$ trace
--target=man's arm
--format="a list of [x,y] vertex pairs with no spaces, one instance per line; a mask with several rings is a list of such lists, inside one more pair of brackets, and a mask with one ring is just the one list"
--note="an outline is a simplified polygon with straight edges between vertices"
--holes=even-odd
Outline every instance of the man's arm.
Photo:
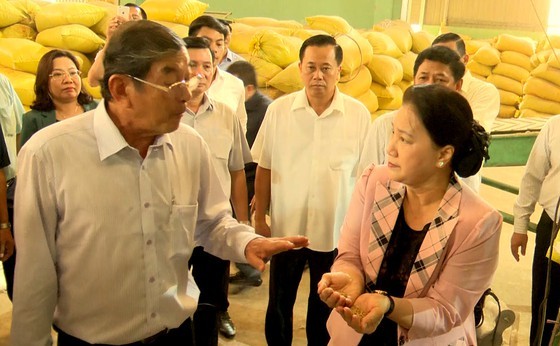
[[108,45],[105,45],[97,54],[93,63],[88,72],[88,81],[90,86],[95,87],[99,86],[104,74],[103,60],[105,53],[105,48]]
[[550,155],[550,149],[548,146],[548,135],[549,127],[546,123],[537,137],[530,154],[526,165],[525,172],[522,178],[518,195],[513,207],[514,221],[514,232],[511,238],[510,244],[512,254],[517,261],[519,260],[519,250],[521,250],[521,254],[525,255],[528,240],[527,233],[530,217],[533,213],[540,194],[543,182],[551,166]]
[[249,222],[248,205],[248,195],[246,182],[245,173],[244,169],[235,171],[230,171],[231,179],[231,200],[233,208],[235,212],[236,217],[239,222]]
[[4,261],[11,257],[13,253],[14,249],[14,241],[10,232],[11,226],[9,222],[7,207],[6,178],[4,170],[0,168],[0,261]]
[[11,335],[11,345],[16,346],[43,346],[52,344],[51,329],[55,307],[57,302],[58,288],[57,273],[55,267],[56,252],[55,239],[55,233],[57,226],[57,213],[55,200],[52,189],[52,175],[49,167],[36,157],[36,153],[32,153],[23,148],[19,156],[18,180],[25,183],[19,183],[16,188],[15,211],[16,242],[19,250],[16,267]]
[[[88,81],[91,87],[95,87],[99,86],[104,74],[104,69],[103,62],[106,48],[108,44],[104,44],[106,45],[100,50],[96,56],[93,64],[88,72]],[[119,25],[127,21],[128,20],[120,16],[117,16],[112,18],[108,25],[107,34],[107,38],[106,43],[108,43],[112,35]]]
[[271,232],[266,220],[266,214],[270,206],[271,190],[271,170],[264,168],[259,165],[256,170],[255,187],[255,231],[259,234],[266,237],[271,237]]

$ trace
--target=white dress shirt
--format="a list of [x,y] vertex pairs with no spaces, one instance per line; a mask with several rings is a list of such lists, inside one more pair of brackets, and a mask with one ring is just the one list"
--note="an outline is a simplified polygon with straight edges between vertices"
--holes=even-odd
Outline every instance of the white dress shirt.
[[90,343],[127,344],[151,336],[166,328],[176,328],[195,312],[197,301],[188,295],[188,262],[195,241],[213,255],[244,262],[244,250],[248,242],[256,237],[251,228],[237,223],[231,216],[229,204],[211,163],[211,154],[205,142],[192,128],[182,125],[176,131],[158,137],[143,160],[136,148],[128,145],[101,103],[95,110],[48,127],[34,135],[21,150],[19,177],[25,184],[18,184],[16,191],[16,240],[18,247],[11,337],[13,346],[50,345],[50,330],[53,323],[65,332]]
[[556,205],[560,196],[560,115],[556,115],[547,121],[541,130],[534,144],[526,165],[526,169],[521,181],[519,193],[513,208],[514,218],[514,232],[523,234],[527,233],[530,217],[533,212],[537,202],[541,205],[551,219],[554,220]]
[[208,145],[212,154],[213,162],[221,184],[228,199],[231,197],[231,171],[238,171],[244,169],[246,163],[243,154],[245,151],[250,152],[249,146],[245,137],[239,120],[230,108],[218,101],[212,100],[205,95],[203,101],[196,115],[188,108],[182,119],[183,123],[188,125],[193,128],[201,135]]
[[370,122],[369,111],[358,101],[341,93],[337,90],[330,106],[319,117],[312,108],[307,99],[305,89],[282,97],[270,104],[252,148],[253,156],[260,167],[271,170],[271,201],[270,208],[272,236],[304,235],[308,237],[310,242],[309,248],[316,251],[333,251],[338,241],[339,231],[347,210],[358,172],[357,167]]
[[475,78],[471,75],[470,71],[466,70],[463,78],[462,91],[463,95],[468,100],[472,110],[474,119],[478,121],[485,129],[489,134],[492,130],[494,121],[498,115],[500,108],[500,96],[496,87],[492,84]]
[[1,74],[0,75],[0,123],[3,133],[10,160],[10,165],[4,168],[6,179],[8,180],[16,176],[17,164],[17,155],[16,151],[17,143],[17,135],[22,131],[22,116],[25,111],[21,102],[8,78]]
[[245,89],[242,81],[233,75],[219,68],[216,68],[216,73],[215,78],[211,85],[207,91],[207,95],[212,99],[222,102],[232,109],[232,110],[238,117],[242,126],[244,135],[246,133],[247,121],[247,114],[245,108]]

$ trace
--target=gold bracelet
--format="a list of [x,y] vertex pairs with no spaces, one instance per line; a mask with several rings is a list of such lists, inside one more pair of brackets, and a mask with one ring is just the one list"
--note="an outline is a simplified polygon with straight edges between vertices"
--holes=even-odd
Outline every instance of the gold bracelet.
[[0,229],[10,229],[12,225],[11,224],[10,222],[3,222],[5,223],[0,223]]

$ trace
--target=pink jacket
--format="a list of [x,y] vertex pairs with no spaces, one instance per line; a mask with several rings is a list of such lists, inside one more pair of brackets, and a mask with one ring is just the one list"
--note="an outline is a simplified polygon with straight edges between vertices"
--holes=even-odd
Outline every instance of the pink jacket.
[[[406,287],[405,296],[412,303],[414,314],[412,327],[408,330],[398,327],[398,344],[421,345],[476,345],[476,336],[473,312],[474,306],[483,293],[490,285],[498,263],[499,240],[502,221],[501,215],[468,188],[463,188],[454,176],[438,209],[438,215],[434,219],[422,244]],[[339,254],[331,270],[335,272],[341,263],[351,264],[364,271],[366,282],[375,280],[406,192],[406,187],[402,184],[389,180],[386,166],[375,167],[371,166],[363,174],[356,186],[341,232],[338,248]],[[327,324],[331,339],[330,345],[357,345],[362,337],[346,324],[337,312],[333,310]]]

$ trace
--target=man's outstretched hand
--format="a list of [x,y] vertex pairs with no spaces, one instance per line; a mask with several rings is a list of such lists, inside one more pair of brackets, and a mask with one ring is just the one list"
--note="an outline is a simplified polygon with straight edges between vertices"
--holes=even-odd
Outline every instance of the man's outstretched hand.
[[258,238],[254,239],[248,243],[245,249],[245,255],[248,263],[258,270],[263,271],[265,268],[265,263],[272,255],[289,250],[308,246],[309,242],[307,237],[301,236],[297,236],[293,237],[271,238]]

